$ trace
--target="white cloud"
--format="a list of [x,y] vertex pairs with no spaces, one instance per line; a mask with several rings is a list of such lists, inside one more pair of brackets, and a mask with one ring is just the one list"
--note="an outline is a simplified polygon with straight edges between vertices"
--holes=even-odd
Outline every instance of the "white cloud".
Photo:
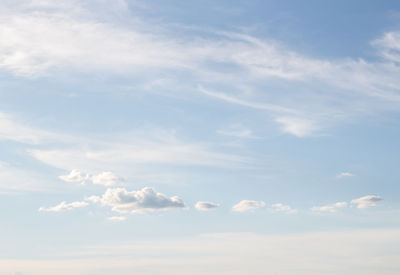
[[111,216],[113,217],[109,217],[106,219],[113,221],[125,221],[127,218],[123,216]]
[[320,206],[315,206],[311,208],[312,211],[317,212],[328,212],[332,213],[337,212],[338,209],[341,208],[347,207],[347,202],[337,202],[335,203],[330,205]]
[[119,213],[141,213],[182,208],[186,207],[184,203],[180,198],[176,196],[169,198],[163,194],[157,192],[153,189],[149,187],[146,187],[137,191],[128,191],[124,188],[107,189],[105,193],[101,197],[93,196],[86,198],[87,201],[100,202],[104,206],[108,206],[112,207],[112,210]]
[[68,203],[67,203],[64,201],[57,205],[52,207],[41,207],[40,206],[39,211],[53,212],[57,212],[71,210],[75,208],[79,208],[88,206],[89,205],[88,203],[83,201],[79,201]]
[[73,169],[69,174],[65,175],[62,175],[58,177],[64,181],[69,182],[81,182],[82,184],[86,182],[84,181],[88,179],[88,175],[76,169]]
[[241,201],[232,207],[232,210],[236,212],[245,212],[250,210],[254,210],[265,206],[265,203],[261,201],[247,200],[243,200]]
[[336,176],[336,177],[340,179],[341,178],[352,177],[355,175],[349,172],[343,172],[339,174]]
[[195,204],[195,208],[200,211],[206,211],[213,210],[219,207],[220,205],[216,203],[205,201],[199,201]]
[[[98,15],[99,9],[77,1],[57,1],[58,5],[46,4],[36,1],[17,5],[7,1],[0,13],[0,68],[17,75],[34,76],[56,73],[60,71],[89,72],[103,72],[136,75],[149,73],[151,81],[158,78],[158,72],[184,70],[187,75],[186,88],[193,88],[193,80],[200,84],[200,91],[210,97],[235,104],[268,112],[282,125],[282,130],[298,137],[305,137],[319,132],[322,126],[327,127],[338,123],[350,121],[371,113],[390,110],[398,110],[400,99],[399,91],[400,83],[399,77],[400,67],[393,63],[399,56],[399,32],[395,31],[389,32],[373,43],[381,50],[386,58],[384,62],[370,62],[360,59],[327,60],[308,57],[266,38],[260,39],[246,34],[200,30],[212,35],[201,38],[187,31],[185,35],[179,35],[171,25],[167,27],[139,19],[130,13],[126,4],[115,4],[116,1],[101,1],[104,11]],[[266,91],[258,87],[270,79],[278,80],[277,91]],[[209,65],[222,63],[232,65],[232,70],[228,72],[220,71],[218,66]],[[217,83],[225,87],[230,93],[211,92]],[[297,92],[286,95],[279,88],[282,83]],[[104,12],[110,7],[118,11],[115,18],[110,18],[113,13]],[[252,93],[235,93],[239,90],[252,90]],[[207,85],[210,89],[202,89],[201,85]],[[21,136],[22,139],[33,139],[28,136]],[[182,79],[173,79],[174,82],[182,82]],[[299,85],[306,90],[298,89]],[[122,22],[129,22],[126,26]]]
[[[121,138],[122,133],[115,133],[103,139],[97,139],[61,134],[44,130],[40,128],[31,127],[19,122],[12,115],[0,113],[0,140],[10,140],[19,142],[29,145],[51,145],[57,149],[48,149],[40,148],[28,149],[28,154],[42,162],[58,168],[71,171],[78,167],[91,171],[98,171],[124,167],[128,170],[132,170],[132,163],[165,163],[179,165],[222,166],[242,166],[248,164],[250,160],[244,157],[227,153],[218,152],[211,148],[213,144],[183,141],[176,136],[175,132],[161,129],[151,129],[147,131],[142,131],[123,133],[127,138]],[[72,180],[74,175],[62,175],[64,181]]]
[[256,109],[275,112],[282,113],[297,113],[297,111],[296,110],[277,105],[263,103],[247,101],[236,97],[219,92],[211,91],[200,86],[199,88],[198,86],[199,91],[206,95],[216,98],[220,100],[239,105]]
[[269,209],[274,212],[283,212],[289,214],[294,214],[298,213],[298,210],[296,209],[291,208],[291,206],[282,204],[283,203],[275,203],[277,204],[272,204],[270,208]]
[[374,195],[368,195],[355,199],[354,199],[350,202],[357,205],[357,208],[368,208],[375,207],[377,203],[383,199],[382,197]]
[[384,34],[381,38],[376,40],[372,42],[373,45],[378,47],[381,51],[382,56],[388,60],[391,61],[396,62],[400,62],[400,32],[398,31],[392,31]]
[[283,132],[291,134],[298,137],[305,137],[310,135],[314,133],[318,128],[315,124],[315,122],[311,120],[301,118],[289,117],[278,117],[275,121],[282,125],[282,130]]
[[95,184],[107,186],[107,187],[112,186],[121,185],[119,184],[123,183],[123,180],[115,174],[111,172],[107,171],[109,172],[103,172],[97,175],[95,175],[91,177],[91,181]]

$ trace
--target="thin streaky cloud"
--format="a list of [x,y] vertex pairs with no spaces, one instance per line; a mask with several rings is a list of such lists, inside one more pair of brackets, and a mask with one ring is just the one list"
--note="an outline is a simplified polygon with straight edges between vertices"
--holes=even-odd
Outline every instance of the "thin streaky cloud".
[[69,203],[67,203],[64,201],[59,204],[55,206],[51,207],[41,207],[40,206],[39,211],[52,212],[58,212],[67,211],[71,210],[75,208],[80,208],[85,207],[89,205],[90,204],[84,201],[77,201]]
[[262,104],[254,102],[244,100],[225,94],[224,93],[211,91],[200,86],[198,88],[200,92],[211,97],[217,98],[217,99],[231,103],[244,106],[247,107],[256,109],[276,112],[283,113],[290,113],[295,114],[298,112],[294,110],[289,108],[288,108],[276,105],[268,104]]

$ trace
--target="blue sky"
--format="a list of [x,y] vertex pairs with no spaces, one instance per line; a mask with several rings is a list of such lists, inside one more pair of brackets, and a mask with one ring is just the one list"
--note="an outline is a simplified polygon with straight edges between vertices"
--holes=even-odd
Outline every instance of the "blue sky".
[[399,274],[400,234],[398,177],[400,94],[400,4],[396,1],[306,1],[165,1],[91,0],[85,1],[5,0],[0,8],[0,178],[0,274],[51,275],[137,274]]

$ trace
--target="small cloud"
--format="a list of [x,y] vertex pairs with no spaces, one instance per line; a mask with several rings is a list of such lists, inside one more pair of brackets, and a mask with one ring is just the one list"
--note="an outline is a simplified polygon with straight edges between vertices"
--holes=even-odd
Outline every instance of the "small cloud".
[[137,191],[128,191],[124,188],[107,189],[105,193],[101,197],[97,196],[92,196],[85,199],[88,201],[101,203],[104,206],[110,206],[113,211],[120,213],[140,213],[174,209],[186,207],[183,201],[179,197],[175,196],[169,198],[163,194],[156,191],[150,187],[146,187]]
[[220,205],[216,203],[204,201],[200,201],[195,204],[195,208],[200,211],[207,211],[215,209],[219,207]]
[[86,202],[82,201],[70,202],[72,203],[67,203],[64,201],[57,205],[52,207],[41,207],[40,206],[39,211],[54,212],[58,212],[71,210],[75,208],[79,208],[88,206],[89,204]]
[[67,175],[63,175],[59,176],[60,179],[67,182],[81,182],[82,184],[86,182],[84,181],[88,179],[88,175],[76,169],[74,169],[68,174]]
[[292,117],[279,117],[275,119],[275,121],[282,125],[282,130],[283,132],[291,134],[297,137],[305,137],[310,135],[316,131],[317,129],[315,122],[312,121],[307,119]]
[[115,174],[111,172],[103,172],[99,174],[92,176],[91,179],[92,183],[94,184],[108,186],[106,187],[120,185],[124,181]]
[[285,205],[281,203],[275,203],[277,204],[272,204],[270,208],[268,209],[271,210],[273,212],[283,212],[289,214],[294,214],[298,212],[298,210],[294,209],[292,209],[289,205]]
[[90,181],[94,184],[99,185],[103,185],[108,187],[113,186],[120,185],[123,183],[123,179],[119,177],[115,174],[113,172],[105,171],[107,172],[102,172],[96,175],[90,176],[89,174],[79,171],[81,170],[74,169],[68,174],[59,176],[59,178],[67,182],[81,182],[83,185],[86,181]]
[[353,199],[351,202],[352,204],[356,204],[357,206],[357,208],[368,208],[375,207],[377,203],[383,199],[382,197],[373,195],[366,195],[368,196],[364,196],[357,199]]
[[233,124],[228,127],[227,128],[218,130],[217,133],[222,135],[235,137],[240,138],[258,138],[254,136],[252,130],[251,130],[247,128],[242,125],[238,124]]
[[236,212],[243,212],[251,210],[256,210],[254,209],[260,208],[265,206],[265,203],[261,201],[245,200],[243,200],[241,201],[232,207],[232,210]]
[[340,179],[342,178],[351,177],[355,176],[355,175],[349,172],[343,172],[339,174],[336,176],[336,177]]
[[343,208],[347,206],[348,205],[347,202],[337,202],[335,203],[330,205],[320,206],[315,206],[311,208],[311,211],[318,212],[328,212],[332,213],[336,212],[338,208]]
[[111,221],[125,221],[127,218],[123,216],[114,216],[112,217],[108,217],[107,219]]

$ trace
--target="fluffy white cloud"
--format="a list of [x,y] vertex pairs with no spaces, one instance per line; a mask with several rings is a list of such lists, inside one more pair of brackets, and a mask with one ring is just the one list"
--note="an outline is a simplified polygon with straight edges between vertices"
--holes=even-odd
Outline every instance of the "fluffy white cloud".
[[59,178],[67,182],[79,182],[84,183],[87,178],[88,180],[88,176],[87,174],[80,171],[76,169],[73,169],[69,174],[65,175],[63,175],[59,176]]
[[107,189],[105,193],[101,197],[97,196],[93,196],[86,198],[87,201],[100,202],[104,206],[108,206],[112,207],[112,210],[119,213],[139,213],[174,209],[181,208],[185,208],[185,204],[179,197],[175,196],[169,198],[163,194],[156,191],[150,187],[146,187],[137,191],[128,191],[124,188]]
[[311,208],[312,211],[317,212],[328,212],[333,213],[337,211],[337,209],[346,207],[348,205],[347,202],[337,202],[335,203],[330,205],[320,206],[315,206]]
[[339,174],[336,176],[336,177],[340,179],[341,178],[352,177],[355,175],[349,172],[343,172]]
[[91,177],[91,182],[92,180],[93,184],[108,186],[114,186],[119,185],[124,182],[123,181],[122,179],[112,172],[108,172],[103,172],[97,175],[95,175]]
[[88,206],[89,205],[88,203],[83,201],[79,201],[68,203],[67,203],[64,201],[59,204],[55,206],[51,207],[41,207],[40,206],[39,211],[56,212],[71,210],[75,208],[79,208]]
[[368,195],[355,199],[354,199],[350,202],[357,205],[357,208],[368,208],[375,207],[377,203],[383,199],[382,197],[374,195]]
[[200,201],[195,204],[195,208],[200,211],[206,211],[215,209],[219,207],[220,205],[216,203],[205,201]]
[[261,201],[247,200],[243,200],[241,201],[232,207],[232,210],[236,212],[243,212],[260,208],[265,206],[265,203]]
[[274,212],[283,212],[289,214],[294,214],[298,212],[298,210],[296,209],[291,208],[291,206],[282,204],[283,203],[275,203],[277,204],[272,204],[270,208],[269,209]]

